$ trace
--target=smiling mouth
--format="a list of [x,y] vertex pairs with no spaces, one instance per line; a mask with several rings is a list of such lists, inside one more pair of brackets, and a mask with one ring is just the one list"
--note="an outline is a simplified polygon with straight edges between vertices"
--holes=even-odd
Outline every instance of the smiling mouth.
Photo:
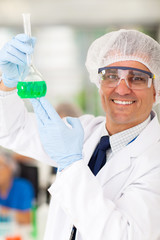
[[122,100],[124,101],[116,100],[112,100],[114,103],[122,105],[130,105],[134,103],[136,101],[126,101]]

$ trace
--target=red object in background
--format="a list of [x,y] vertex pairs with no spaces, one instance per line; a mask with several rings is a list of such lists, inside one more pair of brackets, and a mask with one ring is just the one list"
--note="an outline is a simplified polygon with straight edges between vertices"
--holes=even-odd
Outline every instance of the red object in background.
[[15,236],[11,237],[6,237],[6,239],[4,240],[22,240],[21,236]]

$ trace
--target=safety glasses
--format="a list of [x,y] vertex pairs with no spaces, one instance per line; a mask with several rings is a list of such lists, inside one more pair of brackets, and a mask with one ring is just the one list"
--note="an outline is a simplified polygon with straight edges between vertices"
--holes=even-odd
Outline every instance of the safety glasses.
[[127,87],[134,90],[139,90],[151,87],[152,81],[155,77],[155,75],[150,72],[135,68],[127,67],[113,66],[115,67],[106,67],[100,68],[98,69],[98,73],[100,76],[100,81],[101,85],[102,85],[109,88],[113,88],[117,87],[120,83],[122,79],[125,80]]

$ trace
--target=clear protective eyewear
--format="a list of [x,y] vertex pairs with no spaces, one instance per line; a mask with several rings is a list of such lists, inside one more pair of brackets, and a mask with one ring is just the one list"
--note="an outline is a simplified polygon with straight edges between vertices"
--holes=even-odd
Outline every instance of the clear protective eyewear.
[[122,79],[125,80],[127,87],[134,90],[139,90],[147,88],[150,88],[152,83],[152,80],[155,79],[155,75],[153,73],[139,69],[135,68],[128,67],[114,66],[112,67],[106,67],[100,68],[98,69],[98,73],[100,76],[100,83],[104,86],[109,88],[113,88],[117,87],[120,83]]

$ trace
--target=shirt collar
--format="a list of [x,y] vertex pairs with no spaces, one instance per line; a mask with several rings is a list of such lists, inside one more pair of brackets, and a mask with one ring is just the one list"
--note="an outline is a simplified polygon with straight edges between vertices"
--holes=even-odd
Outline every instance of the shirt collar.
[[[111,136],[110,137],[110,142],[112,153],[116,153],[128,144],[140,134],[143,130],[149,123],[151,120],[151,114],[145,121],[139,124],[138,125],[123,131],[115,134]],[[102,135],[107,135],[109,136],[108,132],[104,126],[103,132]]]

